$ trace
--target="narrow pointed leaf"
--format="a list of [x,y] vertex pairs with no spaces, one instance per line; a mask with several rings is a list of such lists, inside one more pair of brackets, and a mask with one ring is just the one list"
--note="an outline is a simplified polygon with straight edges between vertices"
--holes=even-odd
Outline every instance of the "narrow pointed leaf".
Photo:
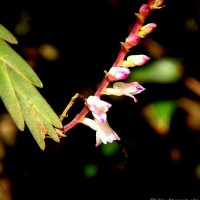
[[44,130],[42,130],[43,126],[42,125],[38,119],[38,118],[32,103],[25,98],[20,94],[17,91],[17,97],[20,104],[22,108],[22,112],[26,123],[32,135],[39,146],[43,151],[45,148],[45,144],[44,137],[45,139]]
[[11,81],[7,71],[6,64],[1,61],[0,62],[0,96],[6,108],[12,117],[18,128],[22,131],[24,130],[24,120],[22,115],[20,106],[17,100],[17,98],[14,90],[13,89]]
[[59,119],[55,112],[53,110],[48,103],[35,87],[22,77],[15,71],[11,68],[8,68],[8,69],[11,79],[14,89],[15,90],[26,99],[30,101],[34,106],[38,112],[46,118],[52,124],[56,127],[58,128],[62,128],[62,124]]
[[9,44],[7,44],[4,40],[0,39],[0,60],[8,65],[16,71],[22,76],[25,78],[31,83],[38,87],[43,87],[42,83],[37,75],[27,62],[16,52],[11,48]]
[[17,44],[19,42],[17,40],[12,33],[8,30],[1,24],[0,25],[0,38],[8,42],[13,44]]
[[54,141],[59,142],[60,142],[60,140],[55,130],[52,125],[44,116],[39,113],[37,114],[38,116],[39,121],[43,124],[47,132],[47,133]]

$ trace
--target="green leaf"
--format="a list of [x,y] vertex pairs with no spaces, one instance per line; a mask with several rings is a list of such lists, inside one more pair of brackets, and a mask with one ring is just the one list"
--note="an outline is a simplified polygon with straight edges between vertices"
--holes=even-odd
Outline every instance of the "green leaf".
[[[55,131],[55,130],[52,125],[44,116],[39,113],[37,113],[38,117],[38,119],[41,123],[42,124],[43,124],[46,130],[46,134],[48,134],[54,141],[59,142],[60,142],[60,140],[56,132]],[[36,110],[35,112],[37,112]]]
[[22,112],[26,123],[29,129],[37,143],[42,150],[46,149],[45,148],[45,140],[44,142],[45,134],[45,128],[42,124],[38,118],[37,112],[36,111],[32,103],[28,100],[23,96],[17,92],[16,94],[22,109]]
[[160,100],[162,101],[157,101],[147,105],[143,110],[143,113],[149,123],[158,133],[162,135],[166,135],[168,132],[169,131],[172,117],[177,107],[177,101],[175,100]]
[[17,100],[17,98],[11,82],[10,78],[8,74],[7,68],[5,63],[3,63],[0,59],[0,96],[6,108],[10,114],[16,124],[21,131],[25,130],[24,129],[24,120],[22,115],[20,106]]
[[[58,142],[60,141],[54,127],[58,128],[62,128],[62,124],[54,111],[45,99],[39,92],[35,86],[42,87],[42,83],[37,75],[34,71],[23,58],[19,55],[4,41],[0,39],[0,96],[5,106],[19,129],[23,131],[26,123],[30,131],[40,148],[43,150],[45,149],[45,136],[47,135],[51,137],[54,141]],[[6,34],[4,29],[3,33],[0,30],[0,38],[7,39],[3,34]],[[9,40],[12,41],[12,38]]]
[[0,38],[8,42],[13,44],[17,44],[19,42],[17,40],[12,33],[8,30],[1,24],[0,25]]
[[26,61],[9,46],[4,40],[0,39],[0,60],[5,63],[16,71],[22,76],[29,81],[29,82],[38,87],[43,87],[43,85],[36,73],[34,71]]
[[127,80],[130,81],[137,81],[141,83],[149,82],[150,83],[172,83],[176,82],[181,78],[183,73],[183,69],[181,63],[176,59],[168,57],[170,58],[167,58],[167,57],[149,63],[144,66],[142,66],[134,68],[133,69]]
[[52,124],[56,127],[58,128],[62,128],[62,124],[59,119],[55,112],[53,110],[44,98],[35,87],[22,77],[15,71],[11,68],[9,66],[8,71],[11,78],[11,81],[15,91],[16,91],[26,99],[30,101],[34,106],[37,111],[42,115]]

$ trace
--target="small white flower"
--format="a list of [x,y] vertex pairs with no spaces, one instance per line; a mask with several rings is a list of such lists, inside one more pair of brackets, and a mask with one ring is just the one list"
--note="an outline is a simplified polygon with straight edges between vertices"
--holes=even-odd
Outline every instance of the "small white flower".
[[103,142],[104,144],[111,143],[115,140],[120,140],[119,136],[116,133],[109,125],[107,121],[107,119],[104,123],[100,123],[98,120],[94,119],[94,120],[87,118],[85,118],[80,122],[88,126],[94,130],[96,131],[96,145],[94,146],[98,146]]
[[112,106],[111,104],[104,101],[99,98],[100,97],[94,96],[89,96],[86,101],[88,107],[92,113],[93,116],[102,123],[104,123],[105,122],[107,117],[106,113],[111,106]]
[[113,88],[106,88],[103,93],[103,94],[110,95],[122,96],[123,95],[128,96],[134,99],[135,102],[137,102],[137,99],[133,96],[140,93],[146,89],[143,87],[137,82],[126,83],[122,82],[117,82],[113,84]]

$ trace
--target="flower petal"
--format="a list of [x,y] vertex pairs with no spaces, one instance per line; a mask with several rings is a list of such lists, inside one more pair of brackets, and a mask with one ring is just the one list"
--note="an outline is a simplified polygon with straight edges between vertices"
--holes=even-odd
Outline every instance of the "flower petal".
[[130,70],[128,68],[116,66],[117,67],[111,67],[108,73],[107,74],[108,78],[109,76],[110,81],[122,80],[127,78],[130,73]]
[[111,143],[115,140],[120,140],[119,136],[116,133],[109,125],[107,121],[107,120],[103,123],[101,123],[97,120],[95,119],[93,120],[86,117],[80,122],[83,123],[85,125],[89,126],[91,128],[96,131],[96,145],[94,146],[98,146],[103,143],[106,144],[107,144],[107,142]]
[[107,117],[106,113],[111,106],[112,106],[111,104],[100,99],[99,97],[95,96],[89,96],[87,100],[86,100],[88,108],[89,108],[92,113],[93,116],[102,123],[104,123],[105,122]]

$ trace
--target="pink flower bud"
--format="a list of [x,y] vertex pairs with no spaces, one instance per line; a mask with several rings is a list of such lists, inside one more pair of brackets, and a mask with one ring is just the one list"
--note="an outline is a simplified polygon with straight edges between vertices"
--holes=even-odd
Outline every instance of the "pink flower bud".
[[138,35],[133,33],[130,33],[127,39],[126,38],[125,47],[126,47],[130,48],[137,45],[140,41],[141,40],[141,36]]
[[128,67],[132,67],[144,65],[148,60],[149,60],[151,59],[147,56],[142,54],[138,55],[132,55],[127,57],[127,60],[123,60],[121,64],[121,66],[128,68]]
[[127,61],[130,62],[131,62],[135,65],[138,66],[144,65],[146,62],[150,60],[151,59],[147,56],[142,54],[138,55],[132,55],[127,57]]
[[139,14],[143,16],[147,16],[150,12],[150,7],[146,4],[142,4],[139,10]]
[[148,34],[152,32],[156,27],[157,25],[154,23],[150,23],[146,25],[141,27],[141,28],[138,34],[139,35],[142,37],[144,37]]
[[120,67],[116,66],[118,67],[111,67],[108,73],[107,74],[108,78],[109,76],[110,81],[122,80],[127,78],[130,73],[130,70],[128,68]]

